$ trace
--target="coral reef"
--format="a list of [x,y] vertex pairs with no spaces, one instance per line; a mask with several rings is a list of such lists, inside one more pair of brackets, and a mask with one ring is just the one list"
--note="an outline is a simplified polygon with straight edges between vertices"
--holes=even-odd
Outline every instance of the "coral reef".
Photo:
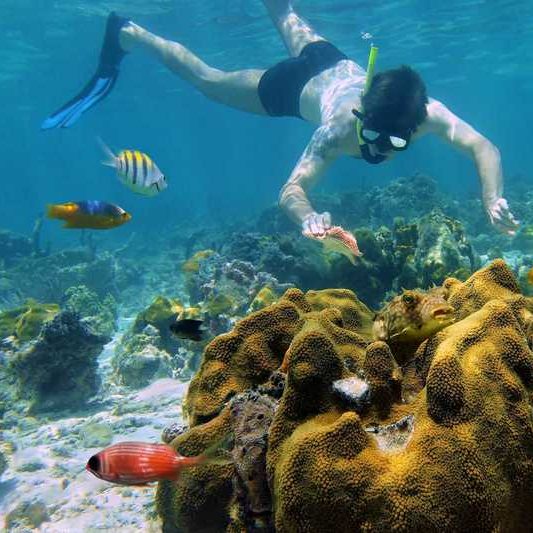
[[42,500],[38,499],[28,501],[24,501],[9,513],[5,519],[5,525],[6,531],[23,530],[39,528],[43,523],[49,521],[50,519],[49,513],[45,504]]
[[[279,406],[269,412],[273,418],[267,434],[263,425],[258,433],[267,437],[266,464],[262,463],[263,445],[254,450],[259,461],[248,463],[266,466],[264,472],[254,472],[253,480],[267,479],[276,531],[527,531],[532,520],[533,444],[532,394],[533,390],[533,354],[528,345],[533,303],[521,293],[511,270],[499,259],[464,281],[448,277],[442,288],[458,320],[424,340],[403,369],[397,366],[394,353],[386,343],[369,339],[370,314],[350,291],[336,290],[303,292],[291,288],[278,302],[241,320],[232,331],[213,340],[206,349],[201,367],[190,386],[186,406],[192,428],[170,442],[181,453],[194,456],[230,432],[239,446],[246,435],[253,440],[257,425],[240,432],[250,421],[259,422],[245,408],[235,409],[261,394],[245,391],[266,386],[283,362],[288,372]],[[236,468],[208,464],[186,474],[176,483],[160,482],[156,503],[166,531],[246,531],[246,504],[236,514],[235,503],[256,494],[247,481],[238,477],[244,450],[235,446]],[[368,389],[367,403],[356,410],[339,395],[339,380],[359,380],[358,392]]]
[[95,256],[92,251],[81,247],[80,249],[64,250],[54,254],[32,257],[18,263],[5,274],[22,295],[27,295],[38,300],[51,301],[60,301],[65,291],[73,286],[84,285],[103,299],[110,293],[115,295],[118,293],[117,280],[121,270],[114,256],[108,252],[103,252]]
[[359,199],[358,202],[368,206],[370,220],[375,221],[379,224],[391,225],[396,217],[402,217],[409,221],[413,220],[432,211],[437,206],[444,206],[446,202],[442,195],[437,191],[437,183],[432,177],[422,174],[415,174],[409,177],[400,177],[384,187],[374,187],[366,194],[363,200]]
[[382,227],[375,231],[368,228],[360,228],[353,231],[363,255],[357,258],[355,265],[349,263],[342,258],[329,259],[329,272],[322,275],[322,283],[329,286],[348,288],[355,291],[362,300],[374,307],[379,307],[384,298],[392,291],[396,292],[404,288],[428,287],[441,283],[448,274],[465,280],[480,264],[479,258],[471,246],[460,222],[445,215],[440,211],[435,209],[420,219],[407,223],[402,219],[395,219],[393,229]]
[[112,361],[112,365],[116,382],[129,387],[138,388],[145,386],[156,378],[172,376],[172,361],[169,353],[161,348],[163,342],[158,330],[153,325],[146,325],[142,331],[131,331],[125,334],[117,346]]
[[255,232],[240,232],[231,236],[222,248],[221,254],[227,257],[244,262],[253,264],[255,269],[260,272],[267,272],[284,284],[297,284],[305,289],[316,286],[320,272],[317,268],[317,260],[320,265],[320,249],[312,243],[301,239],[298,233],[295,239],[293,235],[262,234]]
[[431,213],[421,218],[418,223],[418,241],[415,256],[415,261],[421,280],[420,285],[425,287],[434,284],[441,284],[447,276],[461,277],[463,280],[479,267],[479,261],[466,237],[463,226],[460,222],[444,215],[440,210],[434,209]]
[[147,326],[151,326],[156,329],[160,339],[159,348],[171,350],[176,344],[173,340],[170,329],[170,324],[174,322],[179,318],[184,318],[184,313],[185,309],[182,303],[176,299],[171,299],[161,296],[157,296],[147,308],[138,314],[132,328],[132,334],[143,332]]
[[32,343],[7,355],[9,370],[16,382],[19,395],[30,402],[32,412],[75,408],[81,406],[98,391],[99,379],[97,372],[97,359],[107,339],[94,333],[87,324],[83,323],[78,314],[71,311],[62,311],[49,322],[44,323],[39,335]]
[[[170,443],[181,453],[188,455],[202,452],[208,445],[221,438],[232,429],[232,417],[226,402],[237,394],[259,385],[275,395],[282,390],[276,371],[286,357],[290,360],[295,338],[305,334],[301,331],[314,326],[326,328],[346,355],[346,366],[351,366],[363,355],[365,346],[371,337],[372,312],[349,291],[336,289],[303,293],[297,289],[289,289],[278,302],[245,318],[236,325],[232,332],[215,338],[206,348],[201,369],[190,384],[185,406],[192,429],[178,437]],[[158,507],[166,522],[189,531],[212,527],[216,524],[223,530],[224,524],[230,523],[227,508],[233,499],[233,470],[227,466],[215,465],[190,471],[180,479],[179,485],[161,482],[158,493]],[[201,500],[197,494],[199,485],[212,487],[213,492],[204,490]],[[354,331],[365,332],[366,337]],[[345,329],[338,327],[343,322]]]
[[261,531],[272,530],[272,510],[271,497],[266,478],[266,455],[268,444],[268,432],[277,407],[277,402],[267,395],[254,391],[249,391],[238,395],[233,398],[230,405],[231,428],[234,436],[232,455],[235,467],[235,472],[233,494],[234,501],[231,505],[234,509],[231,513],[234,522],[233,527],[242,526],[247,530]]
[[73,311],[79,314],[94,332],[107,338],[111,338],[116,329],[117,315],[117,303],[114,297],[109,293],[105,298],[101,298],[87,287],[82,285],[80,286],[71,287],[65,291],[61,304],[64,309]]
[[246,314],[252,305],[259,308],[274,300],[286,290],[290,285],[281,283],[269,273],[258,270],[251,262],[235,259],[228,261],[216,252],[200,261],[198,271],[187,278],[186,285],[191,302],[199,302],[200,309],[206,320],[206,325],[213,334],[225,332],[231,324],[228,320],[224,321],[224,316],[228,319]]
[[197,369],[197,360],[194,354],[199,353],[206,343],[180,339],[172,335],[170,325],[177,320],[189,318],[201,319],[202,311],[196,307],[185,307],[178,299],[171,299],[161,296],[157,296],[146,309],[142,310],[137,316],[133,324],[120,340],[116,348],[112,361],[115,378],[121,384],[131,387],[137,388],[145,386],[154,379],[171,376],[178,373],[189,374]]
[[33,253],[34,249],[31,239],[21,235],[16,234],[10,231],[4,230],[0,230],[0,266],[9,267],[24,259],[28,258]]

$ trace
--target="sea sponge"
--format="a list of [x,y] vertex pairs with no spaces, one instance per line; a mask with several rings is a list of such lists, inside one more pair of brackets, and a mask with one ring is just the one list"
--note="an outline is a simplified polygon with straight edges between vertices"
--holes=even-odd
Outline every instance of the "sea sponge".
[[[533,357],[527,341],[527,319],[531,302],[519,294],[510,271],[502,261],[496,261],[470,277],[465,283],[450,279],[443,283],[460,320],[422,342],[408,368],[400,369],[385,342],[371,342],[365,332],[372,317],[352,293],[340,290],[303,293],[295,288],[286,292],[279,302],[245,318],[231,332],[210,342],[200,370],[191,385],[187,400],[192,429],[171,442],[180,452],[195,455],[232,429],[227,399],[257,385],[260,391],[283,361],[287,371],[284,390],[268,433],[266,473],[272,499],[275,528],[277,532],[409,531],[529,531],[533,516]],[[236,477],[231,468],[206,465],[197,471],[192,470],[177,483],[161,482],[158,493],[158,509],[168,531],[239,531],[239,523],[231,518],[231,480]],[[354,377],[368,382],[371,406],[356,413],[335,394],[334,382]],[[406,384],[410,394],[403,398]]]

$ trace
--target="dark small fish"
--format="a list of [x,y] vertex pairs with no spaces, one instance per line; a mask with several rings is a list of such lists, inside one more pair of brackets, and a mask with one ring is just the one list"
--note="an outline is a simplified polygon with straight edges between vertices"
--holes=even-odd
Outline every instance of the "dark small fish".
[[181,319],[170,325],[170,329],[174,335],[180,338],[185,339],[196,341],[204,341],[206,330],[200,326],[204,325],[202,320],[194,319]]

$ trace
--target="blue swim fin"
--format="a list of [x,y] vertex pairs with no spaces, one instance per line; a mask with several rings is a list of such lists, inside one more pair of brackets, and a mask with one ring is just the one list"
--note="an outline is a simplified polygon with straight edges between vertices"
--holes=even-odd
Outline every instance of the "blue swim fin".
[[119,45],[119,34],[122,27],[130,21],[118,16],[112,11],[107,20],[106,30],[97,71],[81,92],[46,119],[41,126],[42,130],[57,128],[68,128],[77,121],[83,113],[107,96],[114,86],[119,73],[119,66],[126,53]]

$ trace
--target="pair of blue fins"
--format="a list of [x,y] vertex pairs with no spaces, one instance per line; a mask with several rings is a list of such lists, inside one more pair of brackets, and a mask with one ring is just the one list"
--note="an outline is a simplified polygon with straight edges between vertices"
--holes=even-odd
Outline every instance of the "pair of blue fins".
[[108,95],[114,86],[118,76],[120,63],[126,54],[119,45],[119,34],[122,27],[129,23],[128,19],[119,17],[113,11],[107,19],[106,30],[98,66],[96,72],[80,93],[47,118],[42,122],[41,129],[45,130],[57,128],[67,128],[71,126],[87,111]]

